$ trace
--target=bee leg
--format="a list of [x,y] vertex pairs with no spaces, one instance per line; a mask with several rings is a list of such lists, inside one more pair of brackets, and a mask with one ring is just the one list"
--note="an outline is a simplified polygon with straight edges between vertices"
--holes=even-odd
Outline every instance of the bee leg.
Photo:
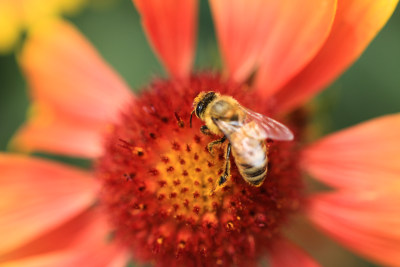
[[225,161],[225,169],[223,174],[220,178],[219,181],[219,185],[220,185],[224,184],[227,180],[227,179],[230,175],[230,161],[231,145],[232,144],[228,143],[226,152]]
[[223,187],[227,181],[230,175],[230,161],[231,145],[232,144],[228,143],[226,151],[225,162],[225,168],[223,173],[219,178],[217,181],[216,185],[214,187],[211,192],[213,192],[212,193],[217,191]]
[[[213,155],[213,151],[212,150],[214,145],[221,144],[225,142],[226,140],[226,136],[223,136],[221,139],[215,140],[211,142],[207,145],[207,148],[210,154]],[[230,147],[230,144],[229,145]]]
[[205,125],[204,125],[200,127],[200,131],[205,135],[210,135],[211,133],[207,126]]

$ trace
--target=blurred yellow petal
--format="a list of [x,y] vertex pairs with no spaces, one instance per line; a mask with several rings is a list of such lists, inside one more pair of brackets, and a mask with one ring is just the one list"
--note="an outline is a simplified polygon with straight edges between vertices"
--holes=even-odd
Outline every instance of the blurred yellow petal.
[[15,45],[17,41],[19,36],[19,32],[21,31],[21,27],[17,10],[15,9],[13,5],[7,2],[0,2],[0,53],[10,52]]
[[59,16],[62,14],[71,14],[75,13],[81,9],[88,0],[7,0],[0,0],[0,54],[11,52],[18,42],[22,31],[37,23]]

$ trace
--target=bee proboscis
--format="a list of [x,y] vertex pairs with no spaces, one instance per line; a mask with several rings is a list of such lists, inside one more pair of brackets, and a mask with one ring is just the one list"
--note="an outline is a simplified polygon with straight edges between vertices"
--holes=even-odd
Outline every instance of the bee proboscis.
[[214,134],[223,137],[208,144],[208,149],[211,154],[213,146],[228,141],[226,148],[224,172],[218,179],[212,191],[215,191],[224,186],[230,175],[230,153],[232,152],[236,165],[243,179],[251,185],[257,187],[261,186],[266,178],[268,162],[268,150],[265,141],[267,138],[277,140],[288,141],[293,140],[294,137],[291,131],[284,125],[268,117],[248,109],[240,105],[234,98],[211,91],[209,92],[202,92],[194,99],[193,106],[193,110],[190,117],[190,127],[192,124],[192,116],[194,114],[205,123],[200,129],[203,134]]

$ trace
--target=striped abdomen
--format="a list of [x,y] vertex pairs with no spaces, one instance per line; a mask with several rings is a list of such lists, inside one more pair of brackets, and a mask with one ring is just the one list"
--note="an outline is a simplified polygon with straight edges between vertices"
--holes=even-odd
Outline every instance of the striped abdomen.
[[232,148],[232,153],[234,157],[236,165],[240,173],[245,180],[249,183],[254,186],[261,186],[266,176],[267,172],[268,159],[267,158],[267,149],[264,140],[259,140],[252,138],[248,137],[245,135],[239,132],[231,134],[228,138],[230,140]]

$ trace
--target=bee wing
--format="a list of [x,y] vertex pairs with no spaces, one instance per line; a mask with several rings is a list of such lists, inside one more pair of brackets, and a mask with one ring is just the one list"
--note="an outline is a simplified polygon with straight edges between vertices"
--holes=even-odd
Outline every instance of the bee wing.
[[213,121],[224,134],[224,135],[229,136],[234,133],[238,132],[243,125],[241,122],[235,121],[228,121],[216,119],[213,119]]
[[256,125],[255,127],[251,127],[255,130],[247,131],[255,135],[254,138],[260,139],[260,137],[264,137],[263,139],[269,138],[276,140],[289,141],[294,139],[294,135],[286,126],[279,122],[273,119],[268,117],[261,114],[245,108],[241,106],[242,110],[246,114],[245,125],[250,125],[254,122]]
[[242,151],[242,157],[247,159],[251,162],[253,162],[253,157],[260,155],[252,153],[254,147],[259,145],[260,140],[265,140],[266,136],[264,132],[255,122],[251,122],[247,124],[242,123],[237,121],[215,120],[214,122],[225,135],[229,140],[233,148],[238,151]]

